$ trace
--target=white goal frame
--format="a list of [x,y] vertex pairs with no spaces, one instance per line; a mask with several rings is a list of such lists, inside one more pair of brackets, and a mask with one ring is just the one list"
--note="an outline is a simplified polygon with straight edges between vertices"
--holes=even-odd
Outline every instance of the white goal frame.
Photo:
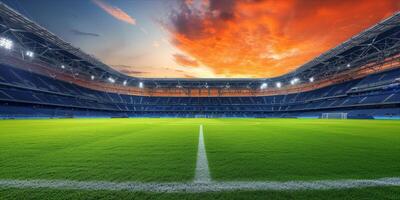
[[341,113],[322,113],[321,118],[322,119],[347,119],[347,113],[339,112]]

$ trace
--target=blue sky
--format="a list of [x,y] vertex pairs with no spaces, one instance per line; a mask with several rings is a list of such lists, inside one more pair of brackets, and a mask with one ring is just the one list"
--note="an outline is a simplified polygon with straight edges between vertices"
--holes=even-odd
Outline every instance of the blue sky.
[[186,77],[191,69],[179,65],[174,61],[173,54],[179,51],[170,44],[169,39],[168,32],[164,30],[163,23],[166,23],[170,10],[176,6],[175,0],[135,0],[123,1],[125,0],[101,1],[108,5],[123,10],[137,22],[133,25],[117,19],[104,11],[91,0],[2,0],[3,2],[44,27],[63,39],[84,50],[84,51],[97,57],[104,62],[132,75],[140,76],[161,77]]

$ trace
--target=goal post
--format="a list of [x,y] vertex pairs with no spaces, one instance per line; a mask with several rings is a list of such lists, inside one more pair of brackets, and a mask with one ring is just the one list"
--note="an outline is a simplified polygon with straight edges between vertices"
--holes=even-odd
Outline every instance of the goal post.
[[321,118],[324,119],[347,119],[347,113],[339,112],[341,113],[322,113]]

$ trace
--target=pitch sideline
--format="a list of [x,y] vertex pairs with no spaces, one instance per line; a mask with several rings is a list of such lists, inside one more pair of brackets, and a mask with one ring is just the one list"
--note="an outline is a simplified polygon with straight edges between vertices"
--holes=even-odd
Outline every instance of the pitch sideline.
[[179,183],[175,182],[167,183],[159,183],[155,182],[151,183],[135,182],[118,182],[96,181],[79,181],[57,180],[0,180],[0,188],[39,188],[62,189],[87,190],[129,191],[140,192],[158,192],[173,193],[180,192],[185,193],[216,192],[242,190],[247,191],[263,191],[268,190],[283,191],[306,190],[318,190],[341,189],[373,187],[396,186],[400,186],[400,177],[392,177],[394,178],[389,178],[357,180],[332,180],[310,181],[296,181],[278,182],[274,181],[258,182],[220,182],[198,183]]

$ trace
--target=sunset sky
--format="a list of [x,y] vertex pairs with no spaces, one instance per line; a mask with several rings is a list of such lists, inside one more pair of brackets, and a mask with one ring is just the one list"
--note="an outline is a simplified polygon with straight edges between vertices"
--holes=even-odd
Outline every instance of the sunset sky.
[[203,78],[226,77],[274,77],[290,72],[315,57],[400,10],[400,1],[396,0],[241,0],[0,0],[67,41],[100,59],[107,64],[129,75],[141,77],[198,77]]

